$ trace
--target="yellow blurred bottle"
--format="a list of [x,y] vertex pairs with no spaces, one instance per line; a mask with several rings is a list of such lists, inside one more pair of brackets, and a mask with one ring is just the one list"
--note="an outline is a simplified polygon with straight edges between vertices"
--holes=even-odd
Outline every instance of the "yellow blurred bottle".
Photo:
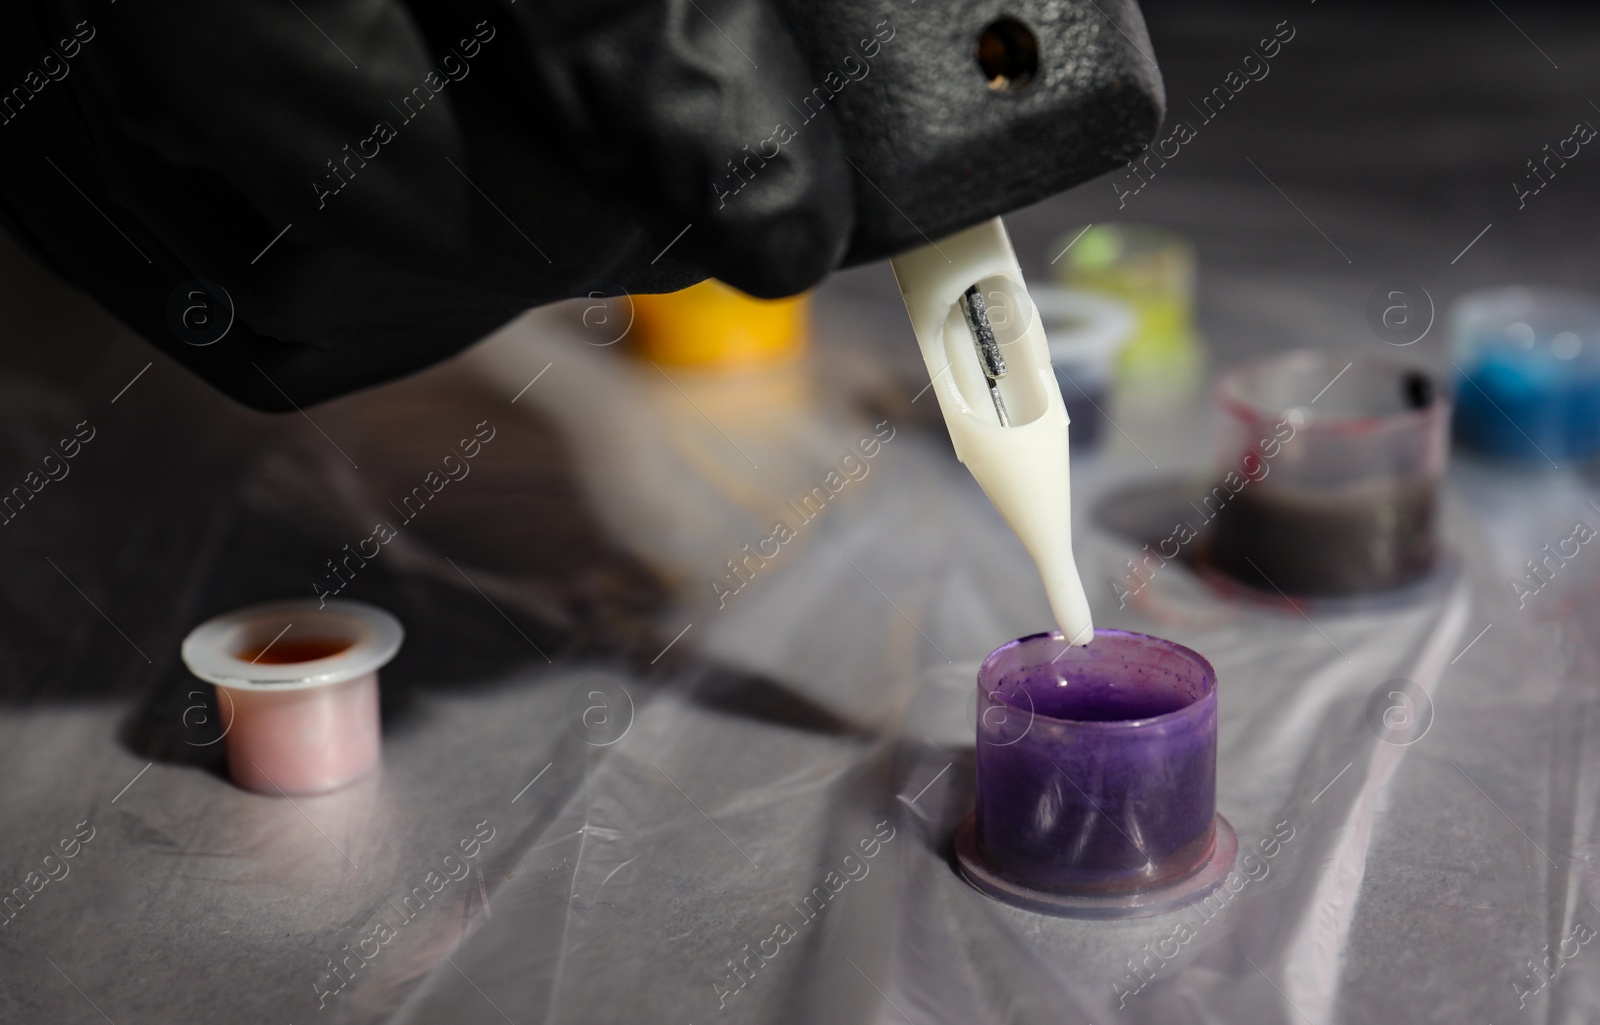
[[666,367],[700,370],[741,369],[794,361],[805,348],[809,331],[809,295],[768,301],[752,298],[712,278],[676,293],[633,296],[635,319],[629,336],[632,353],[640,359]]
[[1133,338],[1118,356],[1118,374],[1124,380],[1162,379],[1174,384],[1197,381],[1204,361],[1203,345],[1193,326],[1197,258],[1192,243],[1180,233],[1149,225],[1101,224],[1067,234],[1066,239],[1074,239],[1057,271],[1061,281],[1069,286],[1114,297],[1131,306],[1138,320]]

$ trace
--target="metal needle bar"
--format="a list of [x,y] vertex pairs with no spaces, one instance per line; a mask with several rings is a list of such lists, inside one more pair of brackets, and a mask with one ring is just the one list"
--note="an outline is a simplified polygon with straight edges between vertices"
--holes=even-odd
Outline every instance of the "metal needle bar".
[[1001,426],[1010,426],[1010,420],[998,384],[999,379],[1007,373],[1007,368],[998,343],[988,318],[986,304],[978,285],[974,284],[962,295],[960,302],[964,316],[973,335],[980,365],[986,378],[993,403]]

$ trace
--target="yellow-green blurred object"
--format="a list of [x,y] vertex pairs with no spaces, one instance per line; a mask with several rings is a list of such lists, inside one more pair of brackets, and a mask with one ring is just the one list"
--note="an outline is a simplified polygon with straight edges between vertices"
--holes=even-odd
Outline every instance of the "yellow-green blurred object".
[[1119,354],[1117,368],[1121,377],[1183,379],[1196,377],[1203,361],[1202,345],[1193,328],[1196,269],[1195,248],[1188,238],[1176,232],[1154,226],[1126,224],[1099,224],[1070,232],[1057,243],[1066,256],[1056,267],[1063,285],[1111,296],[1128,304],[1136,313],[1137,325],[1132,342]]
[[629,335],[632,352],[639,358],[660,364],[687,368],[708,369],[747,367],[787,362],[805,347],[809,324],[809,294],[778,300],[757,300],[714,279],[708,279],[676,293],[634,296],[634,323]]

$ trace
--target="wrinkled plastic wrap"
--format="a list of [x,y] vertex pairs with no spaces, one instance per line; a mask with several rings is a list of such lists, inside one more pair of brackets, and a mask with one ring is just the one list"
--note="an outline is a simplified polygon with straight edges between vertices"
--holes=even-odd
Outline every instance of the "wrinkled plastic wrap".
[[[1590,740],[1594,569],[1579,555],[1519,610],[1503,577],[1584,515],[1583,484],[1564,477],[1524,479],[1513,502],[1497,470],[1459,466],[1448,488],[1448,567],[1426,586],[1365,610],[1293,612],[1266,601],[1227,600],[1175,562],[1118,609],[1111,585],[1138,549],[1125,495],[1209,461],[1205,409],[1191,406],[1194,429],[1077,462],[1077,528],[1099,622],[1173,638],[1206,654],[1221,678],[1218,805],[1254,857],[1210,908],[1117,923],[1051,919],[997,905],[964,885],[951,866],[950,835],[971,802],[975,667],[994,644],[1049,625],[1035,571],[892,365],[850,341],[895,311],[842,294],[822,301],[820,358],[781,374],[720,380],[628,363],[565,310],[530,315],[459,366],[292,421],[268,422],[225,406],[163,367],[108,406],[113,380],[11,415],[9,441],[25,448],[31,427],[89,418],[100,434],[9,528],[12,679],[1,724],[8,824],[0,848],[16,886],[81,822],[92,836],[3,928],[5,1020],[79,1020],[86,996],[115,1020],[214,1015],[241,1022],[627,1021],[1194,1022],[1420,1020],[1514,1011],[1526,964],[1591,922],[1595,757]],[[284,801],[232,788],[200,721],[215,708],[176,660],[177,641],[193,622],[235,603],[312,591],[322,561],[370,530],[461,436],[487,420],[496,436],[343,591],[395,611],[409,631],[402,657],[385,671],[385,768],[338,794]],[[1573,962],[1528,1001],[1546,1020],[1585,1021],[1595,1000],[1576,939]]]

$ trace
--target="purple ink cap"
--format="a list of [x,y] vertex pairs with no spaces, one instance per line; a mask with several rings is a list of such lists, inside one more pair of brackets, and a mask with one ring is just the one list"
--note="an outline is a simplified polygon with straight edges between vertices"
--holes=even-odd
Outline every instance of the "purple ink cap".
[[957,852],[965,878],[990,896],[1039,911],[1088,917],[1129,917],[1171,909],[1206,896],[1231,869],[1238,845],[1229,824],[1215,812],[1217,722],[1215,672],[1207,660],[1187,647],[1142,634],[1100,628],[1089,645],[1069,648],[1060,633],[1037,634],[1011,642],[990,653],[978,673],[977,807],[958,832]]

